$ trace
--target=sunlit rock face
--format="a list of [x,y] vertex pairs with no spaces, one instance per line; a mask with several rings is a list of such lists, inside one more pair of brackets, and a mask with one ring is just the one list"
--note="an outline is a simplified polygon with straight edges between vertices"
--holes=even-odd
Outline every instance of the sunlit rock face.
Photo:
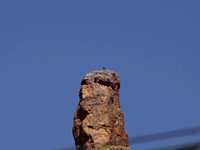
[[91,73],[86,74],[82,80],[81,85],[80,91],[79,93],[80,101],[74,116],[73,135],[75,140],[76,148],[78,150],[105,149],[130,150],[128,143],[128,135],[124,127],[124,117],[120,107],[119,99],[120,79],[119,75],[115,72],[108,70],[104,69],[104,70],[95,71]]

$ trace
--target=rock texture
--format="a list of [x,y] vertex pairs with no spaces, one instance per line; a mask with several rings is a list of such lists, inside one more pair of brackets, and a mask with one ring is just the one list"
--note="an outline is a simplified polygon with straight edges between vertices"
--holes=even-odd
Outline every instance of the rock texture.
[[95,71],[86,75],[83,79],[81,83],[81,88],[79,93],[80,101],[74,116],[73,135],[75,140],[76,148],[78,150],[93,150],[91,149],[99,150],[103,149],[110,150],[130,150],[128,143],[128,135],[124,127],[124,117],[120,107],[119,99],[120,79],[119,75],[112,71],[104,69],[104,70]]

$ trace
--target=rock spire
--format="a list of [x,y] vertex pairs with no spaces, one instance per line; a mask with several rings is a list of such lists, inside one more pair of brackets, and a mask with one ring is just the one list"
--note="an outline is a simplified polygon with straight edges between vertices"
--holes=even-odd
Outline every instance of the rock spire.
[[128,143],[128,135],[124,127],[124,117],[120,107],[119,96],[120,82],[120,78],[118,74],[112,71],[105,69],[101,70],[86,74],[82,80],[81,84],[81,88],[79,92],[80,101],[74,116],[73,135],[75,140],[76,148],[78,150],[100,150],[104,149],[113,150],[130,150]]

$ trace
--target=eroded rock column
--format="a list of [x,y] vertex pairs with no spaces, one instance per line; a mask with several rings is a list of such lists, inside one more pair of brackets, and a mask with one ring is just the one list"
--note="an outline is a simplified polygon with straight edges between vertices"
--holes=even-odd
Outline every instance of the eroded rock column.
[[119,99],[120,79],[119,75],[113,71],[107,70],[101,70],[99,71],[95,71],[86,75],[82,80],[81,84],[81,88],[79,93],[80,101],[74,116],[73,135],[75,140],[76,148],[78,150],[104,149],[106,148],[112,150],[130,150],[128,143],[128,135],[124,127],[124,117],[120,107]]

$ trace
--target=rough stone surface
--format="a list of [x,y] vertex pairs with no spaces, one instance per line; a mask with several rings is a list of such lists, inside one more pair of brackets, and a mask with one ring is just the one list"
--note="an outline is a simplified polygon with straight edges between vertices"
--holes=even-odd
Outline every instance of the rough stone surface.
[[76,148],[78,150],[89,150],[93,149],[98,150],[130,150],[128,143],[128,135],[124,127],[124,117],[120,107],[119,99],[120,79],[119,75],[112,71],[104,69],[104,70],[95,71],[85,75],[81,83],[81,88],[79,92],[80,101],[74,116],[73,135],[75,140]]

